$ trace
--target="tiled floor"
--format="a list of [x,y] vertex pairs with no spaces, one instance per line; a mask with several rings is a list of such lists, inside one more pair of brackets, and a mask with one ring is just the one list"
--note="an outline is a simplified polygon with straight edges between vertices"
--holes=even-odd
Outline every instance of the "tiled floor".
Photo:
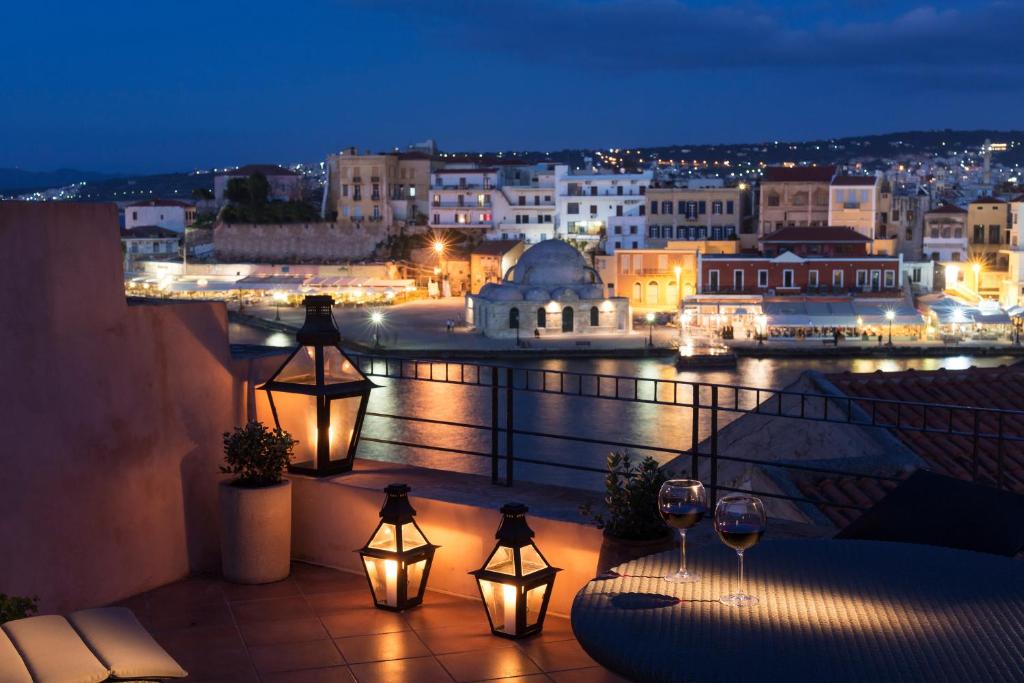
[[567,620],[548,616],[543,633],[531,639],[515,642],[491,636],[480,602],[429,592],[422,606],[400,615],[372,608],[364,577],[296,562],[289,580],[261,586],[238,586],[214,579],[192,578],[123,601],[190,674],[189,681],[303,683],[422,683],[462,681],[493,681],[525,683],[605,683],[625,680],[597,666],[576,643]]

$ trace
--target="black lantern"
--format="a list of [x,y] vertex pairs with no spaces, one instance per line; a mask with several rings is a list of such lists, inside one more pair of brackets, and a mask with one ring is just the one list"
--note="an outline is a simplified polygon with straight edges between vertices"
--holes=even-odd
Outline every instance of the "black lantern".
[[408,499],[409,487],[404,484],[392,484],[385,489],[386,497],[380,513],[381,520],[365,547],[359,551],[375,605],[381,609],[398,611],[419,605],[422,601],[433,557],[437,546],[430,543],[414,520],[415,512]]
[[306,320],[296,336],[299,346],[269,380],[260,388],[266,391],[271,411],[277,427],[290,433],[298,442],[289,472],[324,476],[351,471],[370,392],[376,386],[361,373],[339,347],[340,337],[331,312],[333,301],[330,296],[306,296],[303,302],[306,308]]
[[497,543],[482,568],[470,573],[476,578],[492,631],[496,635],[508,638],[520,638],[541,632],[556,573],[561,569],[551,567],[532,540],[534,533],[524,518],[529,508],[519,503],[509,503],[500,508],[503,518],[496,534]]

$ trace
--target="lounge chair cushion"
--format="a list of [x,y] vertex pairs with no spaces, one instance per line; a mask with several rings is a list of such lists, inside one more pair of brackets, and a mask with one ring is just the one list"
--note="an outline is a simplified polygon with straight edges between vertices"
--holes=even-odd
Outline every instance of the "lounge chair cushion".
[[26,618],[4,623],[3,628],[22,657],[36,683],[98,683],[108,678],[110,672],[93,654],[64,617],[55,615],[46,615]]
[[32,683],[31,677],[21,657],[12,643],[2,629],[0,629],[0,680],[4,683]]
[[115,678],[183,678],[188,675],[163,648],[152,637],[129,609],[121,607],[110,607],[83,610],[70,614],[68,619],[74,628],[100,661],[107,667]]

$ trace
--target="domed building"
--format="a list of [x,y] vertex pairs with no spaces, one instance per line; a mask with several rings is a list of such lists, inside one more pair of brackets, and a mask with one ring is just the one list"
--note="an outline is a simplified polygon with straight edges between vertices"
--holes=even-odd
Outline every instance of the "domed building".
[[478,294],[466,297],[466,320],[486,337],[505,338],[521,336],[577,335],[627,332],[632,330],[628,299],[621,297],[605,297],[605,288],[598,273],[587,264],[583,256],[576,248],[561,240],[548,240],[539,243],[525,251],[516,264],[505,273],[502,282],[485,284]]

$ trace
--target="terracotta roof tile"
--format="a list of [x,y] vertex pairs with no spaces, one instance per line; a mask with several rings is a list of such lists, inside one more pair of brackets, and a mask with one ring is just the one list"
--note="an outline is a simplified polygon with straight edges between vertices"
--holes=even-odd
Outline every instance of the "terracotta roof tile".
[[875,186],[878,182],[877,176],[855,175],[839,175],[834,178],[831,184],[834,186]]
[[966,210],[951,204],[944,204],[936,208],[930,210],[925,213],[933,214],[931,213],[946,214],[964,214],[968,212]]
[[797,167],[769,167],[764,170],[763,181],[770,182],[818,182],[829,183],[835,174],[836,166],[799,166]]

